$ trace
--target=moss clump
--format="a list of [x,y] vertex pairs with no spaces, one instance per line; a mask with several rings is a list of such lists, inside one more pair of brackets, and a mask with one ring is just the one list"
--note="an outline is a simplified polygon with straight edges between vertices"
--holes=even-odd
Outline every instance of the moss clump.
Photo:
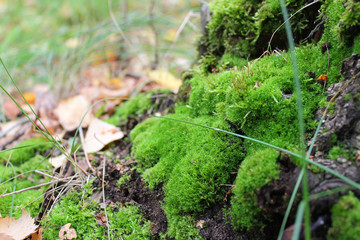
[[[21,178],[18,177],[17,179],[0,185],[0,192],[2,193],[6,191],[6,193],[10,193],[17,190],[26,188],[31,187],[37,185],[41,182],[47,181],[50,179],[45,178],[41,175],[33,172],[34,170],[49,171],[51,167],[47,160],[43,157],[38,155],[29,159],[24,163],[18,166],[13,167],[9,166],[6,168],[2,164],[0,167],[0,172],[1,182],[5,182],[16,175],[21,174]],[[38,212],[40,204],[43,198],[41,196],[46,189],[45,185],[44,187],[27,191],[14,195],[5,197],[0,199],[0,214],[3,216],[7,216],[12,212],[14,217],[19,217],[22,213],[20,208],[24,207],[27,205],[26,210],[31,213],[32,216],[35,216]],[[31,203],[30,205],[27,204]]]
[[[42,223],[44,227],[44,239],[57,239],[60,228],[59,227],[71,222],[71,228],[75,229],[79,239],[107,239],[107,231],[106,227],[98,225],[96,221],[96,213],[104,215],[98,203],[90,200],[91,191],[88,190],[89,186],[87,186],[84,197],[82,191],[73,191],[63,198],[55,207],[47,219],[43,219]],[[151,235],[151,223],[143,218],[139,213],[139,207],[128,205],[124,208],[116,209],[109,207],[107,213],[109,224],[111,237],[115,239],[149,239]]]
[[[230,176],[229,172],[237,168],[243,157],[242,149],[240,140],[226,135],[198,127],[164,119],[159,119],[153,118],[137,126],[131,133],[131,137],[134,142],[132,151],[136,159],[144,171],[143,176],[145,180],[151,188],[161,183],[165,183],[166,203],[174,209],[176,213],[198,211],[202,210],[208,205],[216,200],[215,196],[221,189],[220,184],[226,183]],[[219,123],[217,118],[209,116],[196,117],[195,123],[216,127],[220,127]],[[187,119],[187,115],[179,113],[168,116],[180,120]]]
[[335,31],[339,37],[341,39],[350,46],[353,42],[353,38],[360,33],[360,2],[356,0],[348,0],[344,2],[345,10],[342,14],[340,18],[340,20],[335,29]]
[[332,226],[328,232],[328,239],[332,240],[339,239],[353,240],[357,239],[360,235],[360,228],[359,224],[360,220],[360,202],[351,191],[350,194],[346,196],[341,197],[338,203],[333,206],[331,212],[332,210]]
[[[221,196],[223,192],[221,185],[228,183],[230,176],[230,172],[236,170],[244,155],[241,145],[241,140],[233,137],[229,137],[221,133],[202,128],[164,119],[160,119],[152,118],[137,126],[131,133],[131,137],[134,142],[132,151],[143,171],[143,176],[149,187],[152,188],[161,183],[164,183],[166,212],[169,223],[169,230],[168,234],[173,237],[181,235],[183,231],[188,232],[197,232],[196,229],[191,230],[182,230],[180,229],[194,228],[194,224],[190,226],[188,223],[189,213],[199,212],[203,210],[211,204],[222,199]],[[200,116],[193,121],[196,123],[220,128],[227,128],[224,123],[220,121],[214,116]],[[179,120],[187,120],[190,113],[186,107],[177,107],[179,113],[168,116]],[[185,226],[180,228],[178,226],[180,223]]]
[[[153,106],[156,107],[152,98],[151,97],[158,93],[166,94],[171,92],[168,90],[160,90],[156,91],[148,91],[150,92],[140,94],[132,99],[123,103],[116,109],[114,114],[109,118],[105,121],[111,124],[116,125],[123,124],[128,118],[129,117],[134,117],[134,116],[143,114]],[[155,112],[158,109],[154,109]]]
[[171,213],[168,213],[168,208],[165,207],[165,213],[167,214],[168,226],[167,235],[175,239],[180,240],[194,239],[195,240],[203,239],[200,235],[200,230],[194,227],[196,223],[195,219],[188,215],[175,215]]
[[[255,56],[257,51],[264,49],[262,41],[268,41],[273,30],[283,22],[279,2],[274,0],[258,1],[230,0],[216,0],[211,3],[213,18],[209,25],[209,59],[203,59],[200,69],[192,71],[191,77],[185,79],[185,83],[191,90],[190,96],[182,99],[187,102],[179,102],[175,108],[175,114],[167,116],[177,120],[151,118],[138,125],[131,133],[131,139],[134,143],[132,153],[138,162],[144,179],[150,188],[162,183],[164,184],[166,213],[169,220],[169,234],[174,237],[183,230],[176,230],[175,224],[184,220],[189,230],[192,225],[187,221],[190,216],[199,212],[219,201],[222,191],[219,185],[224,183],[231,184],[229,172],[240,168],[236,180],[232,205],[233,225],[238,228],[262,227],[262,215],[254,192],[278,176],[279,171],[276,161],[278,153],[258,143],[233,137],[219,132],[181,123],[178,121],[187,121],[242,134],[287,149],[298,151],[299,140],[296,98],[294,91],[292,56],[286,52],[276,52],[251,62],[238,56]],[[328,74],[327,87],[342,80],[339,72],[342,60],[351,54],[355,47],[360,45],[355,40],[353,48],[347,47],[338,39],[332,31],[339,24],[340,16],[347,10],[339,1],[318,2],[313,8],[302,11],[291,20],[300,27],[293,29],[297,40],[301,39],[302,34],[308,35],[315,20],[307,15],[313,15],[312,10],[317,11],[321,5],[322,18],[328,17],[320,42],[308,43],[295,47],[297,57],[304,109],[304,120],[308,141],[317,125],[314,116],[320,105],[327,105],[326,92],[323,85],[317,82],[318,75]],[[288,0],[287,5],[291,13],[304,6],[307,2]],[[321,52],[321,44],[329,41],[332,46],[329,50],[330,58],[330,66],[328,55]],[[279,32],[278,36],[286,42],[284,32]],[[209,73],[215,67],[216,71]]]
[[17,149],[7,151],[3,152],[0,153],[0,160],[7,161],[11,154],[11,160],[10,158],[11,163],[15,165],[19,165],[25,162],[34,156],[37,152],[41,154],[52,147],[52,143],[48,142],[45,138],[34,138],[26,140],[25,140],[20,143],[16,146]]
[[[260,1],[236,0],[215,0],[209,6],[212,15],[212,19],[208,24],[209,35],[202,41],[207,43],[208,51],[216,55],[221,55],[225,53],[233,54],[237,56],[246,57],[257,57],[261,55],[262,51],[267,48],[267,44],[276,28],[283,22],[283,18],[281,12],[280,2],[273,0]],[[306,11],[303,11],[294,16],[292,20],[293,24],[292,26],[296,42],[305,38],[309,32],[313,29],[316,16],[313,13],[318,11],[319,4],[315,4]],[[278,47],[285,48],[286,38],[284,29],[280,29],[273,40],[272,45],[274,48]],[[307,1],[295,1],[287,0],[286,2],[290,13],[293,13],[302,7],[306,5]]]
[[277,178],[280,171],[276,161],[279,154],[274,149],[267,149],[258,152],[250,156],[246,157],[241,166],[238,173],[233,192],[234,196],[232,200],[232,211],[231,215],[233,218],[233,223],[235,227],[242,228],[251,228],[255,226],[262,226],[263,222],[258,220],[261,215],[261,209],[258,207],[257,202],[256,191],[267,184],[273,179]]
[[351,161],[355,160],[354,159],[354,156],[345,149],[339,146],[333,146],[330,150],[328,154],[328,158],[335,160],[336,160],[340,157],[343,157]]

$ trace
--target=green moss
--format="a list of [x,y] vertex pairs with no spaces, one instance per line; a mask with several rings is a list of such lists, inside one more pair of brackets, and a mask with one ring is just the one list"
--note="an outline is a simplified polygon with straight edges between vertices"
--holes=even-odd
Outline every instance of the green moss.
[[[43,219],[42,223],[44,227],[44,239],[57,239],[60,227],[68,223],[71,223],[71,228],[75,229],[79,239],[107,239],[107,231],[106,227],[98,225],[96,221],[96,213],[105,214],[100,208],[99,204],[93,201],[90,201],[89,194],[91,191],[85,191],[85,195],[80,191],[72,191],[59,202],[48,217]],[[109,221],[110,231],[111,237],[115,239],[149,239],[151,235],[151,223],[143,218],[139,213],[139,207],[128,205],[125,207],[120,207],[116,209],[109,207],[107,213]]]
[[267,184],[272,180],[277,178],[280,170],[276,162],[276,160],[279,154],[274,149],[265,149],[267,150],[260,151],[250,156],[246,157],[241,166],[238,173],[233,192],[234,196],[232,199],[232,217],[234,226],[238,228],[251,228],[257,226],[262,226],[261,210],[258,206],[255,192]]
[[[215,55],[220,55],[227,53],[243,57],[257,57],[261,55],[263,51],[267,48],[267,44],[271,36],[276,29],[283,22],[283,18],[281,12],[280,2],[273,0],[260,1],[234,0],[215,0],[209,6],[212,13],[212,19],[208,24],[209,36],[204,40],[207,44],[208,50]],[[292,29],[297,40],[303,39],[313,27],[313,23],[316,15],[308,13],[311,11],[303,11],[295,15],[292,21]],[[284,48],[286,40],[285,36],[284,29],[280,29],[273,40],[272,44],[274,48],[277,47]],[[287,5],[291,14],[306,5],[306,1],[293,1],[287,0]],[[317,11],[317,6],[315,5],[312,10],[312,13]]]
[[360,202],[351,191],[350,194],[346,196],[341,197],[338,203],[333,206],[331,211],[332,213],[332,226],[328,232],[328,240],[339,239],[354,240],[359,238],[360,232],[360,228],[359,224],[360,218]]
[[118,189],[119,187],[120,189],[122,185],[126,183],[126,180],[127,182],[130,178],[130,175],[127,173],[125,173],[117,182]]
[[[156,107],[153,102],[152,96],[156,93],[163,93],[165,94],[171,92],[168,90],[160,90],[156,91],[150,91],[146,93],[142,93],[130,100],[123,103],[116,109],[114,114],[109,118],[105,121],[109,123],[118,126],[116,125],[123,124],[128,118],[129,117],[134,117],[134,116],[143,114],[153,106]],[[156,111],[156,109],[153,110]]]
[[25,140],[16,146],[17,149],[7,151],[3,152],[0,153],[0,160],[7,161],[10,156],[11,156],[11,163],[15,165],[19,165],[25,162],[34,156],[37,152],[41,154],[52,147],[52,144],[48,142],[45,138],[34,138],[26,140]]
[[176,215],[172,214],[172,213],[168,214],[167,209],[165,206],[165,211],[167,215],[168,222],[168,226],[167,235],[173,238],[178,240],[197,239],[204,239],[200,236],[200,232],[199,229],[195,228],[196,222],[194,218],[193,218],[189,215]]
[[[10,193],[14,191],[30,187],[37,185],[41,182],[47,181],[50,179],[45,178],[41,175],[37,173],[33,172],[33,170],[38,170],[46,172],[51,169],[51,167],[47,160],[43,157],[38,155],[27,160],[28,161],[17,167],[13,168],[9,166],[5,169],[5,166],[1,165],[0,168],[0,176],[4,173],[1,183],[14,177],[14,171],[16,175],[21,174],[21,178],[19,177],[15,180],[13,180],[2,185],[0,185],[0,192],[5,192]],[[6,197],[0,199],[0,215],[5,216],[10,215],[11,211],[16,218],[22,215],[21,208],[27,206],[26,209],[33,216],[37,215],[39,208],[40,204],[44,198],[41,196],[47,187],[46,186],[38,189],[29,190],[21,193]]]
[[346,101],[350,100],[351,96],[351,93],[349,93],[345,95],[344,100]]
[[328,158],[335,160],[336,160],[340,157],[343,157],[351,161],[355,160],[354,159],[354,156],[345,149],[339,146],[333,146],[330,150],[328,154]]
[[355,0],[348,0],[344,2],[345,10],[342,14],[339,22],[335,30],[339,37],[348,44],[352,44],[353,42],[353,38],[360,33],[359,29],[360,27],[360,2],[359,2]]
[[[290,53],[280,51],[264,56],[260,59],[249,61],[243,57],[257,57],[266,49],[268,40],[275,29],[283,22],[279,2],[274,0],[256,1],[234,0],[215,0],[210,5],[213,20],[208,24],[209,36],[205,37],[209,48],[208,57],[203,58],[200,70],[194,70],[186,79],[186,88],[191,94],[175,107],[175,114],[167,116],[175,119],[227,130],[251,137],[280,147],[297,151],[299,142],[296,96],[294,95],[293,68]],[[133,142],[132,154],[138,162],[143,178],[151,189],[160,184],[164,184],[166,213],[169,220],[169,235],[176,236],[185,230],[176,230],[175,223],[185,221],[190,230],[194,226],[188,222],[188,217],[202,211],[218,201],[223,191],[219,186],[224,183],[231,184],[229,173],[240,167],[236,181],[235,195],[232,202],[234,225],[239,228],[248,228],[262,226],[261,211],[258,207],[254,192],[277,177],[279,171],[276,161],[278,153],[251,141],[233,137],[217,132],[165,119],[151,118],[138,125],[130,134]],[[326,88],[342,79],[339,72],[343,59],[350,56],[358,41],[355,37],[354,48],[348,47],[336,35],[334,30],[344,16],[346,10],[340,1],[327,1],[316,4],[292,18],[296,40],[304,39],[314,27],[315,17],[314,13],[321,7],[321,18],[326,19],[324,34],[319,42],[305,43],[295,48],[297,57],[304,109],[304,118],[307,137],[311,137],[318,123],[313,119],[319,106],[327,106],[326,93],[323,85],[316,82],[319,75],[328,74]],[[286,35],[282,28],[276,35],[272,47],[279,46],[285,50]],[[307,1],[298,1],[288,0],[287,6],[291,14],[306,5]],[[321,44],[329,41],[332,46],[329,50],[330,58],[330,66],[328,55],[321,52]]]

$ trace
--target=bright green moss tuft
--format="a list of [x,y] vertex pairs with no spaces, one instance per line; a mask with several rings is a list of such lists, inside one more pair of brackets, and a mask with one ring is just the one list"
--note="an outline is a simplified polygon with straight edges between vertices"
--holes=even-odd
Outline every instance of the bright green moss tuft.
[[[71,228],[75,229],[79,239],[108,239],[106,227],[98,225],[96,221],[96,213],[104,212],[100,208],[99,204],[93,201],[90,201],[89,193],[87,190],[84,196],[82,192],[73,191],[63,198],[55,207],[47,219],[43,219],[44,233],[44,239],[57,239],[60,228],[59,227],[71,222]],[[143,218],[139,213],[139,207],[128,205],[124,208],[121,207],[117,210],[109,207],[107,212],[109,220],[110,232],[112,239],[149,239],[151,235],[151,223]]]
[[[0,186],[0,192],[10,193],[14,191],[30,187],[37,185],[41,182],[47,181],[50,179],[45,178],[41,175],[32,171],[35,170],[39,170],[45,172],[49,171],[51,167],[47,160],[43,157],[38,155],[31,158],[21,165],[13,168],[9,165],[6,169],[2,164],[0,167],[0,178],[2,175],[2,183],[19,174],[22,174],[20,179],[19,177],[15,180],[10,181]],[[46,186],[41,188],[27,191],[11,196],[0,198],[0,215],[5,216],[10,215],[12,209],[13,216],[18,217],[22,215],[21,208],[27,205],[26,210],[34,217],[38,212],[40,204],[43,198],[41,196],[46,189]],[[13,198],[14,199],[13,206],[12,204]]]
[[167,216],[168,224],[168,226],[167,235],[175,239],[179,240],[183,240],[192,239],[197,240],[204,239],[200,236],[200,232],[199,229],[195,228],[196,222],[194,218],[193,218],[189,215],[175,215],[171,213],[168,212],[168,207],[167,209],[166,205],[164,209]]
[[[251,61],[243,57],[257,58],[267,47],[268,40],[275,29],[283,22],[279,2],[274,0],[256,1],[234,0],[215,0],[210,5],[213,20],[208,24],[209,34],[206,38],[209,57],[202,59],[203,65],[186,79],[187,96],[175,108],[175,113],[168,117],[231,131],[297,152],[299,144],[299,140],[296,98],[294,94],[294,72],[290,54],[284,51],[273,52],[258,59]],[[277,177],[279,171],[276,161],[278,153],[260,144],[201,128],[165,119],[151,118],[140,124],[131,132],[131,139],[134,143],[132,153],[138,162],[145,181],[151,189],[160,184],[164,184],[166,213],[169,220],[169,235],[174,237],[185,231],[176,229],[177,221],[187,222],[186,227],[192,228],[187,218],[192,215],[202,211],[219,200],[223,190],[219,186],[224,183],[231,184],[229,173],[239,168],[232,204],[234,224],[237,228],[249,228],[262,226],[261,210],[258,206],[254,192]],[[314,115],[319,108],[327,105],[326,90],[329,86],[342,80],[339,72],[342,61],[360,46],[358,37],[352,36],[354,43],[353,47],[346,46],[334,31],[346,14],[346,9],[340,1],[322,1],[302,11],[291,19],[296,42],[306,37],[319,21],[315,22],[317,16],[313,14],[321,7],[321,15],[318,20],[328,18],[325,22],[324,34],[319,42],[303,43],[295,48],[298,63],[307,140],[312,137],[313,132],[317,125]],[[283,28],[273,38],[272,47],[286,48],[286,36]],[[288,12],[293,13],[307,4],[308,1],[287,0]],[[329,50],[330,62],[327,52],[322,53],[321,44],[331,41]],[[328,74],[326,87],[317,82],[317,77]]]
[[345,149],[339,146],[333,146],[330,150],[328,154],[328,158],[335,160],[336,160],[340,157],[343,157],[351,161],[355,160],[354,159],[354,156]]
[[[148,91],[150,92],[140,94],[132,99],[123,103],[116,109],[114,114],[109,118],[105,121],[109,123],[118,126],[116,125],[123,124],[128,118],[129,117],[134,117],[135,115],[139,115],[143,114],[148,110],[154,105],[153,101],[152,96],[157,93],[161,93],[166,94],[171,92],[168,90],[159,90],[157,91]],[[156,111],[156,109],[153,110]]]
[[250,228],[260,226],[262,226],[261,213],[261,209],[258,207],[255,192],[267,184],[272,180],[277,178],[280,170],[276,162],[279,153],[272,149],[267,149],[258,152],[250,156],[246,157],[241,166],[235,183],[235,187],[233,191],[234,195],[232,199],[232,210],[231,214],[233,219],[234,226],[238,228]]
[[350,194],[346,196],[341,197],[338,203],[333,206],[332,210],[332,226],[328,232],[328,239],[331,240],[339,239],[354,240],[358,239],[360,235],[360,228],[359,224],[360,220],[360,202],[351,191]]
[[34,156],[37,152],[39,153],[43,153],[48,149],[52,148],[52,143],[48,142],[45,138],[34,138],[26,140],[25,140],[16,146],[17,148],[18,149],[10,150],[5,152],[1,152],[0,155],[0,160],[7,161],[10,155],[11,155],[11,160],[10,158],[11,163],[15,165],[19,165],[25,162]]

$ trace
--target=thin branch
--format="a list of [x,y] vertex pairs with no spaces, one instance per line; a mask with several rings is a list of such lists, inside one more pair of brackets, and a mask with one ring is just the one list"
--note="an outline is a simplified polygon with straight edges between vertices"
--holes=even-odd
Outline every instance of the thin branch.
[[2,195],[0,195],[0,199],[1,198],[9,196],[23,192],[34,189],[49,185],[54,184],[52,183],[56,183],[63,180],[67,180],[65,178],[63,179],[61,179],[45,183],[34,186],[19,190],[6,194]]
[[321,0],[316,0],[306,5],[297,11],[288,18],[276,29],[272,35],[268,44],[267,52],[268,51],[269,51],[272,40],[276,32],[287,22],[293,17],[301,11],[306,8],[320,1]]
[[189,21],[191,17],[198,17],[199,15],[199,14],[192,12],[194,11],[189,11],[189,12],[184,19],[182,23],[178,29],[176,34],[175,39],[172,43],[170,47],[167,51],[163,56],[161,62],[163,62],[174,47],[181,33],[186,25]]
[[159,53],[158,55],[159,42],[158,35],[159,35],[154,23],[154,12],[155,4],[156,0],[151,0],[149,10],[149,24],[151,29],[152,29],[154,36],[155,43],[154,48],[154,60],[151,65],[151,69],[153,70],[156,69],[159,63]]
[[82,128],[80,126],[79,131],[80,138],[82,145],[82,146],[84,153],[85,160],[88,166],[91,170],[92,172],[96,172],[95,171],[91,165],[89,160],[87,150],[85,146],[85,142]]
[[123,31],[118,23],[112,10],[111,4],[111,0],[108,0],[108,7],[111,18],[115,26],[126,43],[131,49],[133,49],[138,60],[143,64],[145,64],[145,63],[136,53],[137,49],[134,47],[130,41],[125,35]]

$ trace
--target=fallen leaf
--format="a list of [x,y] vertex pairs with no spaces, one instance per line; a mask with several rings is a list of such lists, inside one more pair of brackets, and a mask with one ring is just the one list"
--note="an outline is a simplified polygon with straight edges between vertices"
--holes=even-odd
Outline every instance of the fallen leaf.
[[124,135],[122,131],[118,128],[110,124],[100,120],[101,119],[94,118],[91,122],[85,137],[85,146],[84,146],[88,153],[96,152],[100,150],[106,145],[111,142],[121,139]]
[[[3,236],[3,238],[0,234],[0,239],[8,239],[21,240],[34,233],[38,227],[34,224],[34,220],[26,210],[22,209],[22,215],[19,219],[15,220],[15,218],[11,218],[8,216],[4,218],[0,218],[0,232]],[[10,238],[5,238],[7,237],[12,237]]]
[[84,116],[83,122],[82,120],[81,127],[87,127],[91,120],[92,116],[90,112],[87,114],[86,113],[90,107],[90,103],[83,95],[78,95],[73,97],[66,99],[60,101],[54,112],[58,119],[62,127],[67,131],[72,131],[76,129],[80,123]]
[[76,230],[73,228],[70,229],[71,223],[68,223],[61,227],[60,231],[59,232],[59,238],[62,239],[76,239],[77,237]]
[[4,233],[0,233],[0,239],[3,240],[16,240],[14,238]]
[[196,227],[196,228],[201,229],[205,228],[204,227],[204,225],[205,221],[203,220],[199,220],[198,222],[197,220]]
[[44,231],[43,228],[44,227],[40,227],[38,231],[35,233],[31,234],[31,240],[42,240],[43,238],[42,236]]
[[181,80],[176,78],[175,77],[175,76],[165,69],[161,68],[163,69],[154,70],[150,72],[149,73],[149,78],[155,82],[163,86],[172,90],[177,91],[181,84]]
[[60,167],[66,163],[67,161],[67,159],[65,155],[63,154],[60,155],[55,157],[51,157],[49,160],[49,162],[54,168],[55,169],[59,168]]
[[17,116],[20,112],[20,110],[14,102],[8,97],[6,97],[4,102],[3,105],[3,112],[6,117],[10,119],[13,119],[17,117]]

